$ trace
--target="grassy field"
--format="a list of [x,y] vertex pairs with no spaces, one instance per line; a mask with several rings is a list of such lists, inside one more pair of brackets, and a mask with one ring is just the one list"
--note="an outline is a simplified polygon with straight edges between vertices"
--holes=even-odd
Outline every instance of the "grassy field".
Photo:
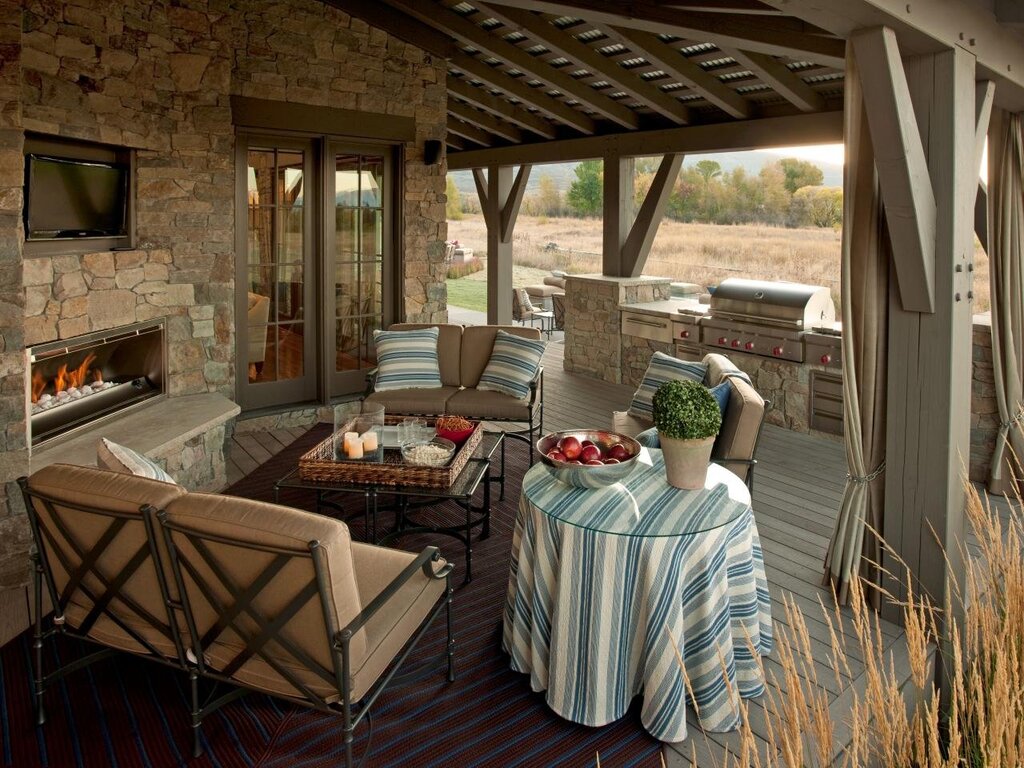
[[[664,221],[658,231],[644,273],[705,285],[715,284],[730,276],[793,281],[829,287],[838,306],[840,289],[840,231],[817,228],[792,229],[757,225],[731,226]],[[516,286],[542,282],[541,277],[553,268],[572,273],[600,272],[602,232],[600,219],[543,218],[520,215],[517,221],[514,239],[514,256],[517,268]],[[486,250],[486,228],[481,215],[467,215],[461,220],[448,222],[448,237],[473,248],[481,256]],[[974,289],[976,313],[989,309],[988,261],[980,247],[976,252]],[[477,273],[460,281],[449,281],[449,286],[472,279],[486,280],[485,273]],[[450,293],[450,303],[466,307]],[[456,290],[470,291],[470,286],[458,286]]]

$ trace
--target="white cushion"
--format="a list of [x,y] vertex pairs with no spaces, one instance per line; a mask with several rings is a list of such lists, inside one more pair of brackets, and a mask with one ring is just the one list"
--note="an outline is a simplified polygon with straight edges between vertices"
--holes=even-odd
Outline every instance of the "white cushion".
[[147,457],[127,447],[102,437],[97,444],[97,465],[110,470],[161,481],[177,485],[176,481],[163,468]]

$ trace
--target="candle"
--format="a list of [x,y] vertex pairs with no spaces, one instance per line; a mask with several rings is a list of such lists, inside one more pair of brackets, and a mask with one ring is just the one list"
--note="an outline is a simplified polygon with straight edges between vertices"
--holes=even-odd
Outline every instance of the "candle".
[[364,433],[361,437],[363,450],[369,453],[377,450],[378,446],[378,437],[376,431],[371,430]]
[[349,459],[359,459],[363,458],[363,444],[357,437],[357,439],[346,441],[346,452]]

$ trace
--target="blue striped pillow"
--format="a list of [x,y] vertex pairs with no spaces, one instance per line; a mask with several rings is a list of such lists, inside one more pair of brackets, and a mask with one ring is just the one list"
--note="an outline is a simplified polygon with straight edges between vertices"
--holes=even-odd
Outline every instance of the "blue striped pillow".
[[704,363],[683,361],[660,352],[655,352],[643,379],[632,400],[628,413],[649,422],[653,420],[653,410],[652,401],[655,392],[661,384],[671,380],[688,379],[703,383],[708,368]]
[[530,383],[536,376],[545,347],[545,341],[525,338],[499,330],[496,336],[490,359],[477,385],[477,389],[501,392],[520,399],[526,399],[530,391]]
[[377,352],[378,370],[374,387],[375,391],[382,391],[413,388],[438,388],[442,386],[437,353],[439,330],[438,326],[423,329],[390,331],[374,330],[374,338]]

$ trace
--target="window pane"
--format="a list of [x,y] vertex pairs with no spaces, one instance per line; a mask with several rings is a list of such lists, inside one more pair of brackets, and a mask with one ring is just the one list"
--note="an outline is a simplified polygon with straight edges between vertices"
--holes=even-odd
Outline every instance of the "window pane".
[[273,259],[272,244],[272,219],[273,209],[264,207],[259,208],[250,207],[248,211],[248,229],[247,238],[248,264],[253,265],[271,263]]
[[382,211],[373,209],[363,209],[361,217],[362,222],[361,243],[361,255],[363,259],[376,258],[382,254],[383,246],[383,216]]
[[381,207],[383,203],[383,157],[364,157],[362,162],[361,185],[361,201],[364,206]]
[[335,214],[336,240],[335,252],[337,256],[346,259],[351,259],[355,257],[358,245],[358,213],[356,209],[338,207]]
[[278,186],[276,203],[283,205],[301,204],[303,187],[303,153],[296,152],[278,151],[277,182]]
[[284,263],[302,263],[304,254],[304,213],[302,205],[288,205],[279,207],[279,228],[277,261]]
[[272,192],[274,161],[274,150],[252,149],[247,152],[247,195],[249,205],[269,205],[273,204]]

